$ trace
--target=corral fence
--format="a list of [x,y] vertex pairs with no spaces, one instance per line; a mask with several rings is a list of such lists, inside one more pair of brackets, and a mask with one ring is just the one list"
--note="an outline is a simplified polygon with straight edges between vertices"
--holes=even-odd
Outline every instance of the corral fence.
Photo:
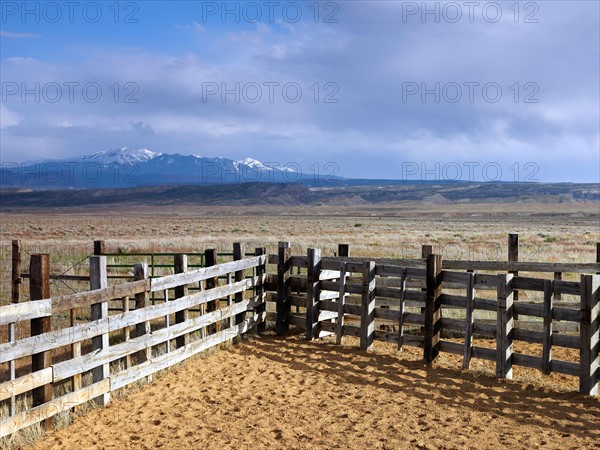
[[[51,297],[49,255],[31,255],[28,276],[31,300],[0,307],[0,325],[8,338],[0,343],[0,363],[9,370],[0,386],[0,406],[7,409],[0,423],[1,437],[41,421],[48,428],[57,414],[69,411],[90,400],[106,404],[112,392],[137,381],[151,379],[152,374],[250,331],[264,331],[268,320],[273,320],[277,334],[286,335],[292,327],[303,329],[308,340],[332,335],[339,344],[345,336],[358,336],[361,350],[371,349],[375,340],[395,343],[400,351],[405,346],[422,347],[424,360],[430,364],[442,351],[462,356],[462,366],[467,369],[474,358],[495,361],[497,377],[512,378],[512,366],[536,368],[546,374],[555,372],[578,377],[580,393],[598,396],[600,331],[600,263],[572,263],[522,262],[510,258],[511,244],[519,241],[509,235],[509,261],[470,261],[444,260],[425,245],[420,259],[393,259],[350,257],[348,245],[339,245],[336,256],[323,256],[319,249],[309,248],[305,255],[292,255],[290,242],[279,242],[277,254],[267,254],[265,248],[256,248],[252,257],[244,253],[240,244],[234,244],[233,261],[217,263],[216,251],[210,249],[203,253],[202,267],[189,267],[186,254],[173,254],[172,274],[150,278],[147,263],[133,266],[134,280],[109,286],[107,255],[99,254],[89,257],[89,291]],[[539,344],[539,355],[515,352],[514,344],[521,342]],[[562,347],[578,353],[577,361],[553,358],[553,350]],[[20,265],[12,273],[21,280],[12,286],[23,286]],[[578,274],[579,280],[562,280],[564,274]],[[482,338],[496,345],[476,345]],[[154,305],[151,300],[153,294],[159,294]]]
[[[281,242],[278,254],[269,256],[269,263],[278,265],[277,277],[269,276],[270,284],[276,284],[276,293],[268,293],[268,300],[276,304],[276,331],[283,336],[292,324],[305,329],[307,340],[334,334],[339,344],[343,336],[359,336],[361,349],[370,350],[376,340],[396,343],[400,351],[404,345],[422,347],[424,361],[431,363],[441,351],[463,356],[463,367],[468,368],[473,357],[495,361],[497,377],[512,378],[512,365],[539,369],[546,374],[556,372],[579,377],[580,393],[598,395],[599,368],[598,363],[600,311],[600,275],[580,274],[580,281],[567,281],[507,274],[474,273],[477,267],[484,267],[486,271],[502,270],[581,272],[600,269],[599,264],[499,263],[449,262],[447,270],[440,256],[431,254],[422,260],[397,260],[339,257],[321,257],[320,249],[309,249],[306,256],[292,256],[287,243]],[[552,357],[552,348],[561,347],[579,350],[579,362],[561,361]],[[542,345],[541,355],[531,355],[515,352],[512,344],[519,341]],[[474,335],[497,341],[495,348],[474,346]],[[514,301],[516,291],[523,293],[540,293],[541,300]],[[577,302],[563,301],[564,306],[556,306],[554,300],[558,295],[578,298]],[[494,320],[474,320],[478,310],[494,315]],[[462,337],[462,343],[442,338],[445,330]],[[541,331],[535,329],[536,322],[521,320],[522,326],[515,326],[517,317],[538,319]],[[376,320],[394,326],[376,330]],[[556,332],[558,330],[578,330],[577,334]],[[304,269],[300,274],[292,275],[294,267]],[[453,266],[470,272],[450,270]],[[480,291],[493,295],[479,296]]]
[[[266,279],[266,257],[264,249],[258,248],[256,256],[188,271],[186,255],[178,255],[177,273],[154,279],[149,279],[147,264],[135,265],[135,281],[107,286],[106,255],[90,256],[90,291],[56,297],[49,296],[49,255],[32,255],[30,266],[30,294],[32,301],[0,307],[0,325],[8,328],[8,342],[0,344],[0,363],[8,364],[9,380],[0,384],[0,401],[8,405],[8,417],[0,422],[0,438],[43,420],[46,427],[52,427],[52,417],[94,399],[105,405],[110,399],[110,393],[137,381],[151,378],[152,374],[184,360],[197,353],[219,345],[256,328],[264,327],[266,316],[264,286]],[[29,336],[17,337],[15,331],[18,326],[25,323],[29,328]],[[123,312],[109,314],[109,302],[121,302]],[[162,292],[163,302],[153,305],[148,301],[153,292]],[[201,289],[190,294],[189,287],[199,285]],[[226,284],[219,284],[219,277],[226,277]]]

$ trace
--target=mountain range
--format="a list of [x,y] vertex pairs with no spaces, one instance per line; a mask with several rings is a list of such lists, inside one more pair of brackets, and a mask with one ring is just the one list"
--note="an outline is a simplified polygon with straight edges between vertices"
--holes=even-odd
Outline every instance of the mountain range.
[[237,161],[228,158],[193,155],[168,154],[145,149],[132,149],[124,147],[72,158],[57,160],[41,160],[18,163],[3,162],[0,171],[0,187],[14,187],[40,189],[93,188],[130,188],[144,186],[201,184],[220,184],[262,182],[288,183],[310,181],[315,177],[311,174],[303,174],[297,164],[280,165],[260,162],[252,157]]

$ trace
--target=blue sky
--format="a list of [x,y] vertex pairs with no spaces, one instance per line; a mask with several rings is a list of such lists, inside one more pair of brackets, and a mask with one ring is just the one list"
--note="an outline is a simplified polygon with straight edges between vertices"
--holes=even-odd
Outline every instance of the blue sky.
[[478,6],[464,2],[343,1],[276,2],[158,2],[22,2],[2,1],[0,38],[2,90],[0,144],[3,163],[40,159],[59,159],[125,146],[165,152],[241,159],[250,156],[266,162],[295,163],[308,173],[333,161],[342,176],[374,178],[600,182],[600,13],[598,1],[479,2]]

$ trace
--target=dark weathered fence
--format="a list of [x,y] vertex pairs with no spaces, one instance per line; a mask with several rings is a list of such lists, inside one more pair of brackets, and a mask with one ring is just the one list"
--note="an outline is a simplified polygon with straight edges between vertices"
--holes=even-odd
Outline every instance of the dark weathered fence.
[[[281,242],[278,254],[269,256],[269,263],[277,265],[278,273],[269,277],[268,287],[273,290],[268,299],[276,305],[276,329],[279,334],[286,334],[291,324],[306,329],[307,340],[335,334],[339,343],[345,335],[360,337],[360,349],[369,350],[375,340],[397,343],[399,350],[405,345],[423,347],[423,359],[430,364],[441,351],[463,356],[463,367],[468,368],[473,357],[495,361],[497,377],[512,378],[512,365],[536,368],[547,374],[556,372],[580,377],[580,393],[598,396],[600,331],[600,275],[581,274],[579,281],[516,276],[512,273],[474,273],[479,267],[487,271],[568,272],[600,271],[600,264],[510,263],[442,261],[441,256],[429,254],[424,260],[402,260],[338,257],[322,257],[319,249],[309,249],[306,256],[291,256],[288,243]],[[579,362],[557,360],[552,357],[552,349],[558,346],[579,350]],[[519,341],[541,344],[540,355],[523,354],[513,351],[513,343]],[[495,348],[473,346],[473,335],[495,340]],[[541,301],[515,300],[514,293],[540,293]],[[475,311],[486,311],[495,316],[495,320],[474,320]],[[443,339],[444,333],[462,337],[462,341]],[[575,301],[554,301],[559,296],[568,296],[579,299]],[[377,330],[376,320],[393,325]],[[446,266],[469,270],[465,272],[446,269]],[[483,296],[478,296],[479,291],[494,294]],[[560,333],[555,330],[578,331]],[[516,321],[517,314],[524,320]],[[302,269],[294,274],[294,268]]]

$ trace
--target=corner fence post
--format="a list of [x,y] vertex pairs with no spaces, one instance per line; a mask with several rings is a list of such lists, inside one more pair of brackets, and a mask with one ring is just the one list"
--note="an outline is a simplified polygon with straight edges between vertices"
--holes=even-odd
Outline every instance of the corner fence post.
[[580,324],[580,375],[579,392],[586,395],[597,396],[599,393],[600,368],[599,363],[600,331],[600,275],[581,275]]
[[[233,244],[233,257],[234,261],[238,261],[243,259],[243,249],[241,243],[237,242]],[[237,282],[243,281],[245,278],[245,270],[239,270],[234,273],[234,281]],[[235,324],[238,325],[244,321],[246,317],[246,313],[240,313],[235,316]],[[234,302],[239,303],[243,301],[244,296],[244,292],[237,292],[234,296]]]
[[[102,289],[107,287],[107,267],[106,256],[101,256],[95,255],[90,257],[90,290]],[[102,302],[91,305],[91,320],[96,321],[108,318],[108,301]],[[108,326],[106,326],[107,332],[92,338],[92,350],[107,351],[109,347],[109,341]],[[92,378],[94,384],[110,376],[109,369],[109,364],[107,363],[92,369]],[[96,399],[100,404],[107,405],[110,401],[110,393],[106,393]]]
[[282,336],[286,335],[289,331],[290,317],[290,287],[291,264],[291,250],[289,242],[279,242],[278,247],[277,283],[276,319],[276,331],[277,335]]
[[[40,300],[50,298],[50,259],[48,254],[33,254],[30,260],[30,297],[31,301]],[[33,390],[32,395],[32,406],[35,407],[46,403],[52,401],[53,397],[53,384],[46,384]],[[51,331],[51,317],[44,317],[42,318],[31,319],[31,325],[30,336],[36,336]],[[34,372],[50,367],[52,362],[50,351],[44,351],[32,355],[32,372]],[[43,425],[46,430],[52,430],[54,423],[53,418],[49,418],[43,421]]]
[[[181,273],[185,273],[188,269],[188,258],[186,254],[176,254],[174,257],[174,273],[178,274]],[[175,324],[186,322],[189,318],[189,309],[184,309],[175,313]],[[190,338],[188,332],[176,338],[176,347],[179,348],[183,347],[189,344],[189,340]],[[176,300],[177,299],[188,295],[188,287],[185,285],[175,287],[174,295]]]
[[373,345],[375,329],[375,288],[376,284],[375,277],[375,261],[364,261],[362,271],[362,294],[361,303],[360,342],[360,349],[368,351],[373,350]]
[[426,265],[426,301],[424,319],[424,359],[427,364],[431,364],[439,353],[441,328],[441,306],[439,298],[441,294],[441,283],[440,276],[442,268],[442,260],[441,255],[431,254],[427,256]]
[[[259,278],[254,292],[257,305],[254,309],[254,315],[258,317],[259,322],[256,329],[257,333],[264,333],[266,330],[266,296],[264,286],[264,281],[263,279],[266,273],[266,263],[260,264],[256,267],[256,276]],[[261,256],[266,254],[266,248],[263,247],[255,248],[255,256]]]
[[321,249],[309,248],[307,254],[308,258],[307,271],[307,286],[306,309],[306,339],[311,340],[319,336],[319,323],[318,321],[320,306],[319,302],[320,298],[320,280],[319,282],[321,267]]
[[512,379],[513,332],[514,320],[512,274],[499,274],[497,277],[498,281],[497,292],[497,331],[496,354],[496,376],[500,378]]

